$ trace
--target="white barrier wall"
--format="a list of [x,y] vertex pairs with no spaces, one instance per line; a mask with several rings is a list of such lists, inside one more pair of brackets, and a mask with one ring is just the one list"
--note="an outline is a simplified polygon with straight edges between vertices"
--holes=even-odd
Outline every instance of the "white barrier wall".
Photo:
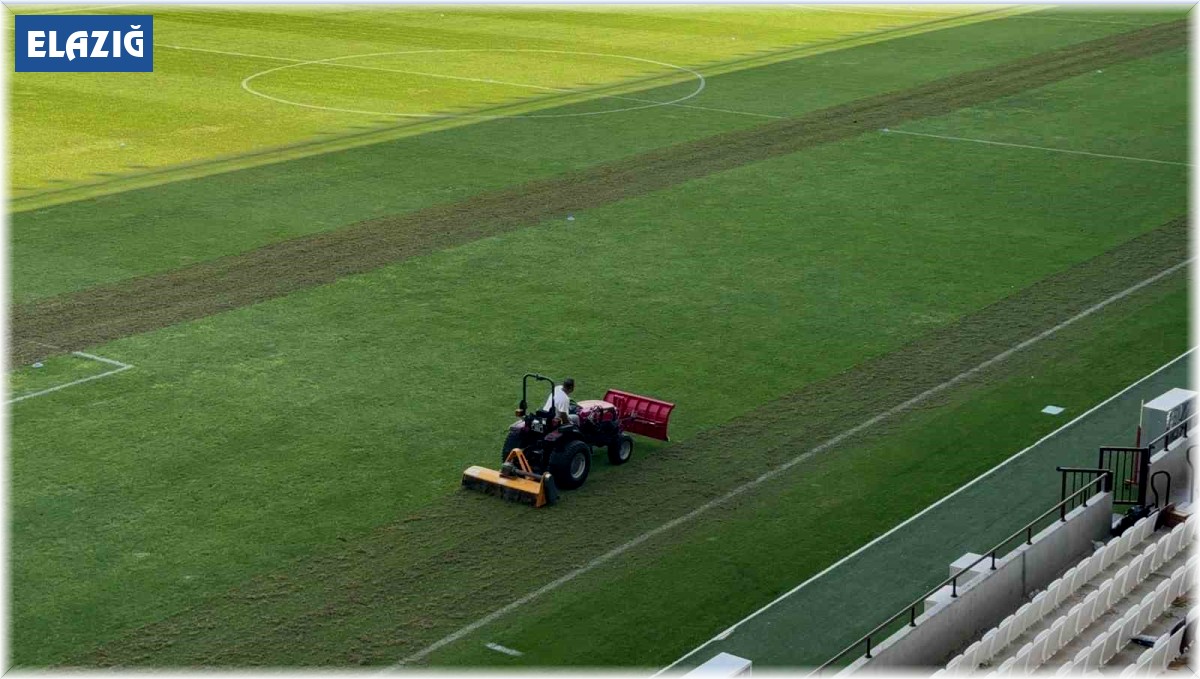
[[[1160,494],[1165,493],[1166,489],[1165,479],[1161,476],[1155,484],[1154,473],[1165,470],[1170,476],[1172,501],[1180,502],[1191,502],[1195,494],[1192,486],[1194,482],[1193,471],[1188,463],[1189,451],[1196,443],[1194,434],[1173,442],[1168,449],[1159,452],[1151,457],[1151,489],[1157,484]],[[1147,503],[1152,504],[1156,501],[1153,490],[1148,490]],[[1196,453],[1192,453],[1192,463],[1197,462]],[[1159,506],[1164,506],[1166,501],[1160,501]]]
[[946,664],[966,644],[997,624],[1029,599],[1031,594],[1044,588],[1069,567],[1093,552],[1093,542],[1107,540],[1110,534],[1113,506],[1112,492],[1105,492],[1089,498],[1087,507],[1079,507],[1068,514],[1066,522],[1057,521],[1036,535],[1031,545],[1022,545],[998,561],[996,570],[959,585],[957,598],[931,608],[917,618],[915,627],[906,626],[875,647],[871,659],[861,658],[845,669],[844,673],[873,669],[894,671],[897,667],[928,667]]

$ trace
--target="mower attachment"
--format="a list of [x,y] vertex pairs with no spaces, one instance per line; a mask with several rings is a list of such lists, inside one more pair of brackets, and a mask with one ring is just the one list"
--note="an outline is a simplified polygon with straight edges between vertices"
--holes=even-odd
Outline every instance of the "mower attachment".
[[603,399],[616,407],[624,431],[664,441],[669,441],[667,430],[669,418],[675,404],[644,396],[637,395],[609,388]]
[[541,475],[534,473],[520,448],[511,450],[500,471],[478,466],[472,466],[463,471],[462,486],[480,491],[499,494],[503,499],[532,505],[536,508],[555,503],[558,499],[558,491],[551,474],[547,472]]

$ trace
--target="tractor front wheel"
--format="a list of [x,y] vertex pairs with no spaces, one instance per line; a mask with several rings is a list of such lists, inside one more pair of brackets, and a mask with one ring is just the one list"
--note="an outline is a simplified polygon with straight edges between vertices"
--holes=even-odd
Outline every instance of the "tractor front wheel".
[[510,430],[505,440],[502,451],[501,463],[503,464],[507,459],[509,453],[515,448],[521,447],[521,436],[520,431]]
[[634,445],[632,437],[627,434],[619,434],[607,448],[608,458],[612,465],[620,465],[628,462],[632,455]]
[[578,488],[584,484],[590,471],[591,463],[591,449],[584,441],[575,440],[568,443],[551,454],[549,468],[557,486],[562,489],[571,490]]

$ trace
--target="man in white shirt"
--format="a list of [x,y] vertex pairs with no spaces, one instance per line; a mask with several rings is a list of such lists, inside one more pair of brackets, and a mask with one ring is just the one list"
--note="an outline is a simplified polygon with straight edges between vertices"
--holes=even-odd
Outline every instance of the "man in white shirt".
[[560,421],[565,422],[569,416],[570,423],[578,424],[578,415],[570,414],[570,395],[573,393],[575,384],[573,378],[568,377],[563,380],[562,384],[555,387],[553,392],[548,398],[542,409],[548,411],[553,407],[556,411]]

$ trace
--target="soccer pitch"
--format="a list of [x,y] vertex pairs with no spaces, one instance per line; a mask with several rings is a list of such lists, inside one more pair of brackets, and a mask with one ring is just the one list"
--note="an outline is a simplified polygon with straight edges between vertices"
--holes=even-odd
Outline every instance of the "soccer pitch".
[[[111,12],[155,15],[154,74],[12,74],[10,115],[10,386],[11,650],[15,666],[664,665],[1062,424],[1038,411],[1049,402],[1078,414],[1187,350],[1187,48],[1183,10],[1075,12],[1031,7],[472,8],[120,6]],[[552,508],[536,511],[458,489],[464,466],[495,463],[525,371],[576,377],[583,399],[616,387],[676,402],[671,444],[639,440],[632,463],[615,469],[598,456],[590,481]],[[861,603],[863,617],[830,624],[831,640],[851,639],[894,611],[885,600]],[[836,646],[807,650],[802,662],[820,663]]]

